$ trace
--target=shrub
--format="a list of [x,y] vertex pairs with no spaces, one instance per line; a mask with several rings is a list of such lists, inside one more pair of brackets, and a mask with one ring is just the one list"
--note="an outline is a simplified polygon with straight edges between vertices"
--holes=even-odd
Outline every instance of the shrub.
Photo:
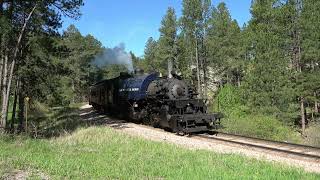
[[249,136],[267,139],[283,141],[295,142],[299,142],[299,134],[295,133],[293,129],[285,125],[281,122],[275,118],[271,116],[267,116],[259,114],[255,115],[247,115],[243,113],[235,112],[228,117],[222,120],[222,124],[224,128],[223,131],[236,134]]
[[[223,131],[230,133],[249,136],[267,139],[283,141],[298,142],[301,140],[298,133],[292,128],[288,126],[278,119],[276,117],[276,113],[271,113],[268,115],[261,113],[262,111],[257,110],[253,110],[247,106],[244,99],[241,99],[241,91],[240,89],[229,84],[226,84],[219,92],[216,98],[214,109],[219,111],[223,113],[224,117],[222,120]],[[268,107],[263,110],[264,112],[269,111],[275,112],[274,108],[275,107]]]
[[306,139],[306,143],[310,145],[320,147],[320,123],[313,123],[308,126],[310,127],[306,129],[306,134],[307,138]]
[[215,106],[214,108],[218,111],[225,113],[231,112],[229,111],[232,109],[240,105],[240,98],[238,90],[233,86],[229,84],[226,84],[219,92],[216,98]]

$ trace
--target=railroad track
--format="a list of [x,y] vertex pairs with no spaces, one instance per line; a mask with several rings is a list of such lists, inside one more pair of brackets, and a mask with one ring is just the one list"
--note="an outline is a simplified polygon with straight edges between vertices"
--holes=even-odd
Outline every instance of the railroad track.
[[271,153],[290,158],[308,161],[316,162],[320,163],[320,148],[316,147],[298,144],[268,140],[263,139],[244,136],[225,133],[217,132],[214,134],[211,133],[207,134],[202,134],[194,135],[194,137],[206,140],[213,141],[217,141],[228,144],[234,146],[238,146],[241,148],[245,147],[246,148],[250,148],[261,152],[262,151],[266,153]]

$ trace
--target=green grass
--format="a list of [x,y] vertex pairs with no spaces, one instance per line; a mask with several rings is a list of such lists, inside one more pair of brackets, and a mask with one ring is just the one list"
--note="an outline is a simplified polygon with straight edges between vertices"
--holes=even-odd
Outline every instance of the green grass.
[[230,112],[228,116],[222,119],[222,124],[223,128],[222,131],[234,134],[244,135],[252,137],[256,137],[266,139],[281,141],[285,141],[295,143],[302,143],[302,139],[299,133],[292,128],[285,125],[277,119],[271,116],[261,115],[258,114],[254,115],[242,115],[238,113]]
[[0,178],[6,174],[19,170],[31,172],[32,178],[39,178],[36,172],[41,172],[53,179],[59,179],[63,178],[72,179],[156,179],[162,178],[169,179],[320,179],[320,174],[315,174],[307,173],[300,169],[291,168],[279,164],[255,160],[237,155],[223,155],[203,150],[187,150],[174,145],[163,143],[147,141],[143,139],[129,136],[106,127],[91,127],[86,129],[80,128],[72,134],[52,139],[45,139],[39,140],[20,137],[1,137],[0,142]]

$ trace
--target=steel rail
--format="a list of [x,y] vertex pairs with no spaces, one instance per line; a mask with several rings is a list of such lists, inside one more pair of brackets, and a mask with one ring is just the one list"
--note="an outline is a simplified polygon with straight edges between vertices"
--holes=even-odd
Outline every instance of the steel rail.
[[220,134],[228,136],[232,136],[242,138],[254,140],[263,141],[267,143],[276,143],[280,145],[287,145],[299,147],[304,148],[306,148],[318,150],[320,151],[320,147],[318,147],[307,145],[293,143],[280,141],[265,139],[261,138],[253,137],[242,135],[233,134],[222,132],[213,132],[215,131],[208,133],[211,135],[217,134]]
[[[257,140],[265,142],[264,146],[262,142],[242,142],[238,141],[235,139],[227,139],[222,137],[218,137],[214,135],[198,134],[197,135],[193,135],[193,136],[202,138],[207,139],[213,140],[230,143],[248,147],[251,147],[255,148],[268,150],[270,151],[284,153],[288,155],[295,155],[300,157],[311,158],[316,161],[320,163],[320,153],[319,154],[319,155],[303,153],[303,152],[292,151],[292,149],[288,150],[275,147],[269,147],[271,142],[272,143],[276,143],[278,145],[285,145],[288,147],[297,148],[295,147],[299,146],[299,148],[304,148],[305,150],[310,152],[310,148],[312,148],[320,152],[320,147],[318,148],[311,146],[297,145],[299,144],[284,143],[277,141],[271,141],[263,139],[247,137],[244,137],[240,135],[230,135],[233,136],[240,137],[250,139]],[[261,143],[259,144],[254,144],[256,143]]]

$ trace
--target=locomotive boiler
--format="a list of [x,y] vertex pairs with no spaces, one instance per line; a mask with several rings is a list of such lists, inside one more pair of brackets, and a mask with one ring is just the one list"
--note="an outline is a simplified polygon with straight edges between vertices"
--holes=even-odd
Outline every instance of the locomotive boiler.
[[159,77],[158,73],[133,75],[121,73],[119,77],[102,81],[97,83],[90,88],[89,102],[94,108],[103,112],[115,115],[119,115],[123,118],[129,119],[135,122],[142,123],[163,128],[167,130],[182,134],[206,131],[219,128],[220,123],[220,118],[222,117],[220,113],[208,113],[206,104],[205,104],[203,99],[199,99],[189,86],[178,76],[176,75],[171,78],[163,77]]

